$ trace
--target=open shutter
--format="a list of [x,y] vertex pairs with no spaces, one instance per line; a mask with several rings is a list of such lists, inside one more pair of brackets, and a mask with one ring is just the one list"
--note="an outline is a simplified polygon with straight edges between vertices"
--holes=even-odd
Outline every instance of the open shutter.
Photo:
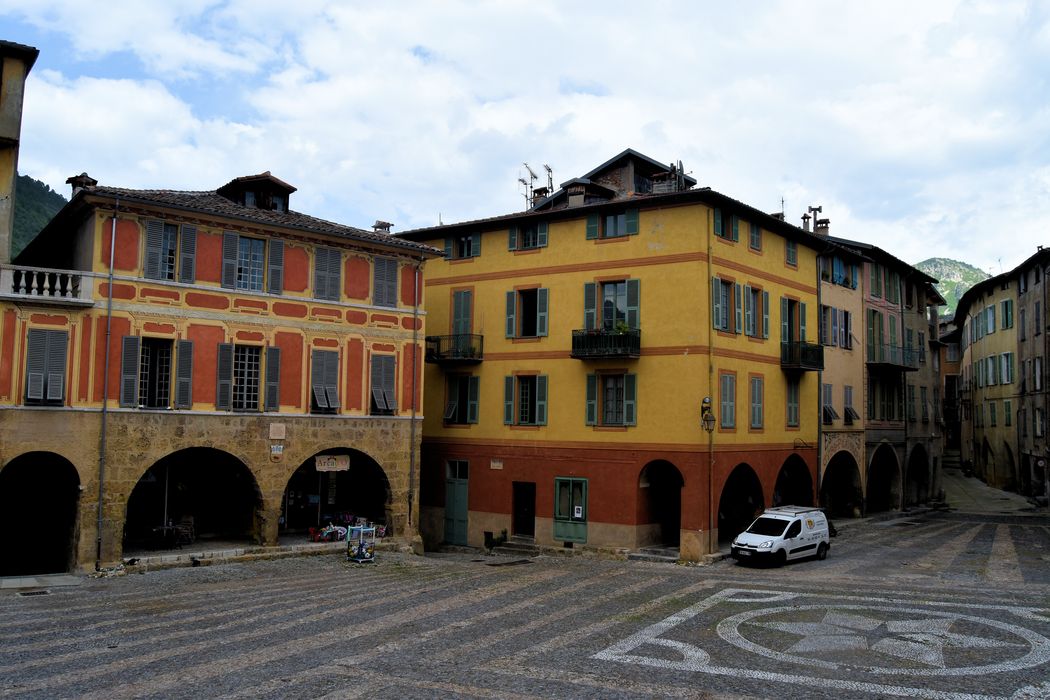
[[763,307],[762,312],[762,338],[769,338],[769,317],[770,297],[768,291],[763,291],[762,296],[762,303]]
[[444,245],[444,251],[446,259],[451,259],[453,252],[453,238],[445,238]]
[[60,401],[64,399],[64,389],[65,369],[68,341],[68,333],[64,331],[50,331],[48,335],[47,362],[47,383],[46,396],[48,401]]
[[239,236],[231,232],[224,232],[223,236],[222,251],[222,265],[221,286],[225,288],[236,288],[237,266],[237,261],[239,241]]
[[790,342],[791,336],[789,309],[789,300],[782,296],[780,302],[781,310],[781,342],[784,343]]
[[739,240],[739,218],[735,215],[731,215],[730,219],[731,229],[731,240],[735,242]]
[[537,336],[548,336],[548,306],[549,290],[546,288],[541,288],[537,290],[537,318],[536,320]]
[[280,350],[279,347],[270,346],[266,348],[266,354],[265,358],[266,366],[264,382],[264,411],[279,411]]
[[395,373],[396,375],[395,359],[396,358],[392,355],[382,357],[382,381],[383,391],[387,406],[390,411],[396,412],[398,408],[398,403],[395,390],[396,384]]
[[177,358],[176,356],[175,409],[187,409],[192,408],[192,381],[193,359],[193,342],[189,340],[178,340],[176,344]]
[[640,328],[640,280],[636,279],[628,279],[626,282],[627,291],[626,289],[627,297],[626,322],[629,328],[634,329]]
[[584,284],[584,330],[590,330],[596,328],[597,319],[596,312],[596,306],[597,302],[596,297],[597,287],[596,283],[590,282]]
[[738,334],[742,332],[742,323],[743,319],[742,308],[742,286],[738,283],[734,283],[734,297],[735,321],[735,325],[733,331]]
[[515,380],[513,376],[506,376],[504,383],[504,424],[509,425],[513,424],[514,420],[514,408],[513,404],[514,398],[514,384]]
[[376,410],[381,411],[387,410],[387,405],[385,396],[382,385],[383,373],[382,360],[382,356],[373,356],[371,362],[371,391],[372,397]]
[[508,291],[506,294],[506,327],[505,329],[507,338],[512,338],[516,336],[517,329],[516,318],[516,299],[517,293],[514,291]]
[[341,297],[341,286],[342,254],[340,250],[334,249],[329,249],[326,262],[327,282],[327,295],[324,299],[338,301]]
[[546,247],[548,244],[548,222],[541,222],[537,224],[537,247]]
[[217,410],[230,410],[232,406],[233,368],[234,345],[230,343],[222,343],[218,345],[216,370],[217,380],[216,406]]
[[803,302],[799,302],[799,342],[805,342],[807,337],[806,332],[806,317],[807,319],[806,304]]
[[43,400],[46,369],[47,339],[47,331],[39,329],[29,329],[27,338],[26,365],[27,369],[26,384],[26,398],[33,400]]
[[481,232],[477,232],[472,235],[472,242],[471,251],[472,257],[476,257],[480,256],[481,252]]
[[722,314],[723,312],[721,302],[721,282],[717,277],[712,279],[711,293],[712,301],[712,323],[715,328],[722,328]]
[[588,374],[586,378],[586,417],[585,419],[586,425],[597,425],[597,420],[598,386],[596,374]]
[[744,324],[745,334],[750,336],[755,334],[755,328],[754,324],[755,316],[755,312],[750,285],[744,285]]
[[586,239],[595,239],[599,238],[599,218],[598,214],[591,214],[587,216],[586,227]]
[[633,374],[624,374],[624,419],[625,425],[634,426],[637,421],[636,399],[637,387],[637,375]]
[[161,253],[163,241],[164,222],[159,220],[151,220],[146,222],[146,238],[144,272],[144,277],[151,279],[160,279]]
[[535,423],[538,425],[547,425],[548,378],[545,374],[536,378],[536,408]]
[[327,409],[329,406],[326,398],[325,389],[325,372],[324,351],[315,349],[311,352],[311,390],[314,403],[319,408]]
[[513,251],[517,249],[518,239],[518,228],[514,226],[509,228],[508,237],[508,250]]
[[479,411],[479,400],[480,376],[469,376],[468,381],[467,423],[475,424],[478,423]]
[[268,292],[272,294],[281,294],[283,287],[284,242],[276,239],[269,239],[268,262]]
[[713,213],[714,221],[714,231],[715,235],[720,236],[724,236],[723,222],[722,217],[722,213],[719,208],[715,208]]
[[324,372],[325,394],[329,408],[338,410],[340,408],[340,404],[338,396],[339,372],[339,355],[338,351],[330,351],[325,353],[325,367]]
[[191,283],[195,282],[195,266],[197,231],[196,226],[188,225],[183,224],[181,230],[179,244],[179,281],[183,283]]
[[121,375],[119,405],[123,407],[138,407],[138,394],[140,351],[140,338],[136,336],[124,336],[122,340],[121,365]]
[[639,209],[629,209],[625,211],[625,233],[628,235],[635,235],[639,233]]

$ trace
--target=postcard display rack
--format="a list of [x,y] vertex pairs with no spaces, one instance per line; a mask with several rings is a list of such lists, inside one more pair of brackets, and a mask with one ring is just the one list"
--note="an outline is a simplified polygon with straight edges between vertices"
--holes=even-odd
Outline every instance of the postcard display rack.
[[347,560],[360,563],[375,562],[376,527],[372,526],[353,526],[348,528],[347,537]]

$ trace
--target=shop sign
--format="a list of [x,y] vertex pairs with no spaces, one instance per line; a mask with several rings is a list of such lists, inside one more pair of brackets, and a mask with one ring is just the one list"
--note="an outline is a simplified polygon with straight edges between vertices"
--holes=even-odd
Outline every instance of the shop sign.
[[349,471],[350,459],[349,455],[319,455],[315,457],[315,467],[317,472],[332,472]]

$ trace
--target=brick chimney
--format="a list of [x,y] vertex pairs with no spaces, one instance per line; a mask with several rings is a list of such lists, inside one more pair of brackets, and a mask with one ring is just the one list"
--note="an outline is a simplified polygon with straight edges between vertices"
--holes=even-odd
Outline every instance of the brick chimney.
[[826,218],[822,219],[816,219],[815,223],[814,234],[826,237],[829,236],[830,220],[831,219]]
[[80,191],[86,187],[93,187],[98,184],[97,180],[90,177],[86,172],[83,172],[79,175],[70,177],[66,180],[66,184],[70,184],[72,187],[72,196],[74,196]]

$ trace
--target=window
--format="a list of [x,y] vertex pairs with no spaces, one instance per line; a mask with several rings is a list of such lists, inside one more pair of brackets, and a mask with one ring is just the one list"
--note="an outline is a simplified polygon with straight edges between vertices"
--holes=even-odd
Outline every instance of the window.
[[1033,432],[1035,437],[1042,437],[1044,432],[1043,419],[1043,409],[1036,407],[1033,411]]
[[222,253],[222,269],[221,286],[226,288],[250,291],[264,291],[264,280],[268,280],[266,291],[276,294],[281,293],[283,284],[283,242],[278,240],[267,240],[243,236],[230,232],[225,232],[223,236]]
[[[216,407],[221,410],[248,411],[258,411],[260,407],[260,395],[262,375],[262,348],[258,346],[239,345],[224,343],[218,345]],[[278,397],[276,384],[279,371],[279,348],[267,348],[267,361],[266,392],[267,410],[277,410],[276,402]]]
[[853,405],[853,387],[848,385],[844,386],[844,409],[843,420],[845,425],[852,425],[855,420],[860,420],[860,416],[854,408]]
[[603,215],[593,214],[588,216],[586,224],[586,239],[601,239],[617,238],[639,234],[639,211],[635,209],[630,209],[621,212],[607,213]]
[[234,345],[232,409],[236,411],[254,411],[259,409],[259,387],[261,375],[261,347],[255,346]]
[[371,415],[394,415],[398,409],[395,386],[396,378],[395,355],[373,355],[371,359]]
[[1043,357],[1035,357],[1033,363],[1033,373],[1032,375],[1033,391],[1042,391],[1043,375]]
[[1026,309],[1020,308],[1018,314],[1018,330],[1019,340],[1023,341],[1026,340]]
[[833,406],[833,384],[822,384],[822,420],[824,425],[831,425],[833,421],[841,418]]
[[761,250],[762,245],[761,230],[760,226],[755,223],[750,223],[749,240],[749,245],[752,250]]
[[723,372],[720,376],[720,428],[725,429],[735,429],[735,375]]
[[1012,401],[1008,399],[1003,401],[1003,422],[1005,427],[1012,427]]
[[997,427],[997,406],[995,401],[988,401],[988,407],[989,427]]
[[587,522],[587,479],[559,477],[555,479],[555,519],[560,521]]
[[[929,423],[930,417],[929,412],[928,389],[926,386],[920,386],[921,419],[922,423]],[[994,414],[993,416],[993,422],[994,420]]]
[[1014,383],[1014,353],[1010,352],[1000,354],[1000,375],[1002,384],[1010,384]]
[[1018,281],[1019,283],[1019,294],[1024,294],[1027,290],[1027,273],[1023,272],[1019,277]]
[[1034,307],[1033,321],[1034,325],[1034,329],[1033,333],[1037,336],[1041,334],[1042,330],[1041,302],[1036,301]]
[[314,297],[318,299],[338,301],[341,297],[341,285],[342,255],[340,250],[322,247],[316,247],[314,251]]
[[192,404],[192,341],[151,338],[141,338],[137,336],[126,336],[122,339],[121,378],[119,404],[123,407],[154,408],[170,408],[172,403],[173,349],[177,345],[177,355],[174,370],[175,389],[174,408],[190,408]]
[[781,307],[781,343],[803,342],[806,340],[806,304],[783,296],[780,301]]
[[883,296],[883,271],[881,266],[874,263],[869,263],[870,280],[869,291],[871,297],[880,298]]
[[1001,305],[1001,328],[1005,330],[1013,327],[1013,300],[1011,299],[1001,300],[1000,307]]
[[788,427],[799,427],[800,421],[800,379],[793,377],[787,378],[786,393],[786,423]]
[[476,424],[478,420],[479,390],[480,376],[449,374],[447,380],[447,401],[444,417],[444,421],[449,424]]
[[533,426],[546,425],[547,421],[547,394],[548,378],[544,375],[516,375],[505,377],[504,392],[504,424],[511,425],[529,425]]
[[478,233],[469,234],[446,238],[445,241],[445,257],[452,260],[461,259],[467,259],[480,256],[481,250],[481,235],[479,231]]
[[786,253],[785,260],[786,264],[793,267],[797,267],[798,261],[797,242],[788,240],[786,243]]
[[195,281],[196,227],[186,224],[178,225],[157,220],[148,220],[146,224],[146,236],[144,278],[192,283]]
[[640,281],[636,279],[598,283],[584,283],[584,326],[586,330],[600,329],[608,330],[635,329],[640,327],[639,311],[640,301]]
[[636,426],[637,412],[636,392],[637,375],[624,373],[601,373],[587,375],[586,425],[621,426]]
[[538,222],[529,224],[519,227],[512,227],[509,229],[508,246],[509,251],[522,250],[529,250],[547,246],[548,236],[548,222]]
[[333,351],[314,349],[311,355],[311,413],[337,413],[340,407],[338,395],[339,375],[339,352]]
[[744,332],[748,337],[763,338],[768,338],[769,332],[769,292],[746,285],[744,289]]
[[918,351],[919,359],[920,363],[925,363],[926,359],[926,346],[925,333],[920,331],[918,334]]
[[739,241],[739,218],[735,215],[724,215],[720,208],[714,208],[714,232],[716,236],[733,241]]
[[994,333],[996,329],[995,310],[994,305],[986,307],[984,314],[985,335],[989,335]]
[[141,343],[141,348],[139,360],[139,377],[138,388],[139,406],[150,408],[169,408],[172,355],[172,344],[170,340],[151,338],[142,338]]
[[762,377],[750,377],[750,429],[762,429],[764,424],[764,386]]
[[398,271],[399,265],[397,259],[377,257],[373,261],[373,303],[378,306],[396,307],[398,303],[397,295]]
[[63,331],[32,328],[28,330],[26,350],[26,404],[62,405],[65,397],[64,388],[68,341],[68,331]]
[[446,464],[446,478],[452,479],[469,480],[469,462],[466,460],[448,460]]
[[525,338],[546,336],[548,332],[548,290],[544,288],[533,288],[506,292],[506,338]]
[[741,298],[742,294],[740,285],[714,277],[712,281],[712,320],[714,328],[728,332],[739,332],[742,322]]

